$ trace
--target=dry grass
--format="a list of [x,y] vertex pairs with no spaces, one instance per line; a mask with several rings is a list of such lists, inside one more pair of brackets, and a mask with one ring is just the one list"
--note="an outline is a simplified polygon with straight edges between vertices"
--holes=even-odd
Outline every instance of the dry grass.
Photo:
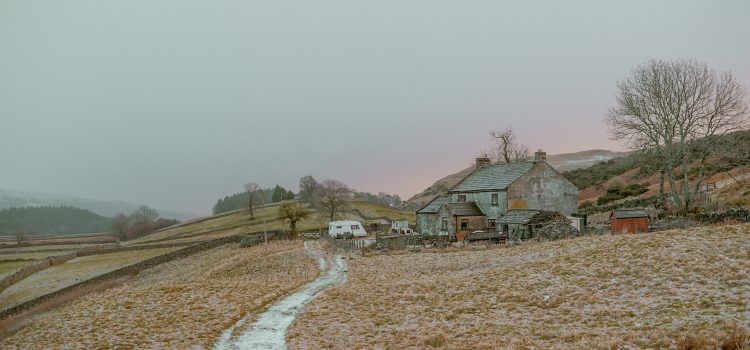
[[581,349],[668,348],[682,349],[719,347],[726,348],[748,348],[748,326],[750,318],[750,224],[731,226],[716,226],[650,234],[590,237],[469,252],[423,253],[357,258],[351,262],[348,283],[332,288],[309,304],[292,326],[287,338],[290,348],[342,349],[363,348],[416,349],[435,346],[464,349],[526,348]]
[[[49,244],[47,245],[37,245],[17,247],[12,247],[4,248],[0,249],[0,252],[7,253],[14,253],[33,252],[41,250],[47,250],[49,249],[74,251],[86,247],[94,245],[92,244]],[[0,254],[0,259],[2,258],[4,254]]]
[[19,261],[0,263],[0,279],[4,278],[26,266],[28,266],[37,263],[37,261],[27,260],[25,261]]
[[379,204],[368,202],[360,200],[352,201],[352,207],[358,209],[372,217],[380,217],[384,216],[393,219],[405,219],[412,223],[416,222],[416,213],[412,211],[404,211],[398,210],[384,206]]
[[[248,212],[241,210],[226,214],[222,214],[212,218],[198,222],[183,225],[163,230],[141,238],[124,243],[126,245],[139,245],[157,241],[161,243],[176,243],[200,241],[219,238],[241,233],[260,232],[264,230],[288,230],[288,225],[281,221],[274,221],[277,217],[279,203],[274,203],[261,208],[255,208],[255,218],[251,220]],[[351,206],[376,217],[389,217],[393,219],[407,219],[411,222],[415,222],[415,213],[396,210],[379,204],[356,200],[351,202]],[[328,224],[318,221],[315,214],[310,217],[302,220],[296,225],[300,231],[314,230]],[[361,221],[365,224],[372,222],[361,218],[351,212],[348,217]],[[263,219],[268,220],[264,225]]]
[[29,276],[15,284],[0,292],[0,310],[32,299],[59,289],[122,267],[162,254],[178,249],[178,248],[167,248],[147,249],[132,251],[126,251],[81,257],[70,260],[62,264],[50,267]]
[[69,254],[74,252],[77,250],[67,250],[69,251],[49,252],[21,252],[13,254],[4,254],[0,255],[0,260],[14,260],[18,259],[31,260],[42,260],[48,257],[52,256],[56,256]]
[[79,300],[35,317],[32,323],[7,339],[2,340],[3,347],[23,349],[75,349],[102,348],[173,349],[211,348],[221,332],[244,316],[256,314],[279,297],[316,278],[318,274],[318,263],[306,254],[300,241],[270,242],[268,247],[260,246],[241,248],[237,245],[225,246],[161,265],[149,270],[119,286],[97,293],[88,294]]

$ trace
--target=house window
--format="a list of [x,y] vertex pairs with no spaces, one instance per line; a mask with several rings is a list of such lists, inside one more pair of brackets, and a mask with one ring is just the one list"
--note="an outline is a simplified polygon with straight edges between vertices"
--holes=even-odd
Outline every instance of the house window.
[[464,194],[460,194],[459,196],[458,194],[458,198],[457,201],[460,202],[466,202],[466,195]]
[[448,229],[448,220],[444,218],[443,217],[441,224],[441,230],[443,231],[447,231]]
[[469,220],[467,219],[462,219],[460,223],[461,230],[468,230],[469,228]]
[[509,229],[509,226],[506,224],[504,224],[502,228],[502,229],[504,233],[508,233]]
[[489,229],[493,229],[493,231],[496,227],[496,220],[494,219],[488,219],[487,226]]
[[499,202],[498,199],[498,195],[497,193],[493,193],[491,196],[491,205],[496,206],[498,206]]

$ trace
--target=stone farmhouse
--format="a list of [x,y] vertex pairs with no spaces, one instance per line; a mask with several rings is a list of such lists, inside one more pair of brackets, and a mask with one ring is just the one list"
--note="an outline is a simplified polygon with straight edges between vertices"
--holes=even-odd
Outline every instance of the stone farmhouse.
[[535,155],[534,162],[491,164],[489,158],[477,158],[475,170],[456,185],[449,190],[447,194],[436,198],[418,210],[416,214],[416,226],[418,234],[460,236],[476,230],[493,231],[497,232],[504,229],[497,223],[508,211],[514,209],[532,209],[559,212],[567,216],[577,211],[578,188],[546,162],[546,153],[540,149]]

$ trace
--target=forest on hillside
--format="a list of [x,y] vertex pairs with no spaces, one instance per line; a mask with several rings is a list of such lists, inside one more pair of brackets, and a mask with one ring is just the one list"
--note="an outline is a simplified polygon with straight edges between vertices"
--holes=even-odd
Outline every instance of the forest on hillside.
[[106,232],[111,230],[111,219],[96,214],[87,210],[68,206],[55,207],[50,205],[41,207],[34,207],[10,208],[0,210],[0,235],[14,235],[20,232],[24,234],[69,234]]

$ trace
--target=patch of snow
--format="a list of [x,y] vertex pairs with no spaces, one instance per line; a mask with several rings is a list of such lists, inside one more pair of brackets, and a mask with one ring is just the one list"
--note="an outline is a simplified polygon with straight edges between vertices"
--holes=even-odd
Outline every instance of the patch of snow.
[[[260,315],[255,323],[245,332],[239,335],[233,334],[236,329],[246,322],[246,319],[242,319],[236,323],[222,334],[214,348],[216,350],[253,349],[286,349],[286,334],[287,330],[305,304],[329,287],[345,281],[346,261],[342,256],[336,256],[334,265],[325,273],[299,291],[274,303],[265,312]],[[319,258],[321,272],[326,268],[326,261],[322,253],[318,250],[313,250],[305,241],[305,248],[309,254]]]

